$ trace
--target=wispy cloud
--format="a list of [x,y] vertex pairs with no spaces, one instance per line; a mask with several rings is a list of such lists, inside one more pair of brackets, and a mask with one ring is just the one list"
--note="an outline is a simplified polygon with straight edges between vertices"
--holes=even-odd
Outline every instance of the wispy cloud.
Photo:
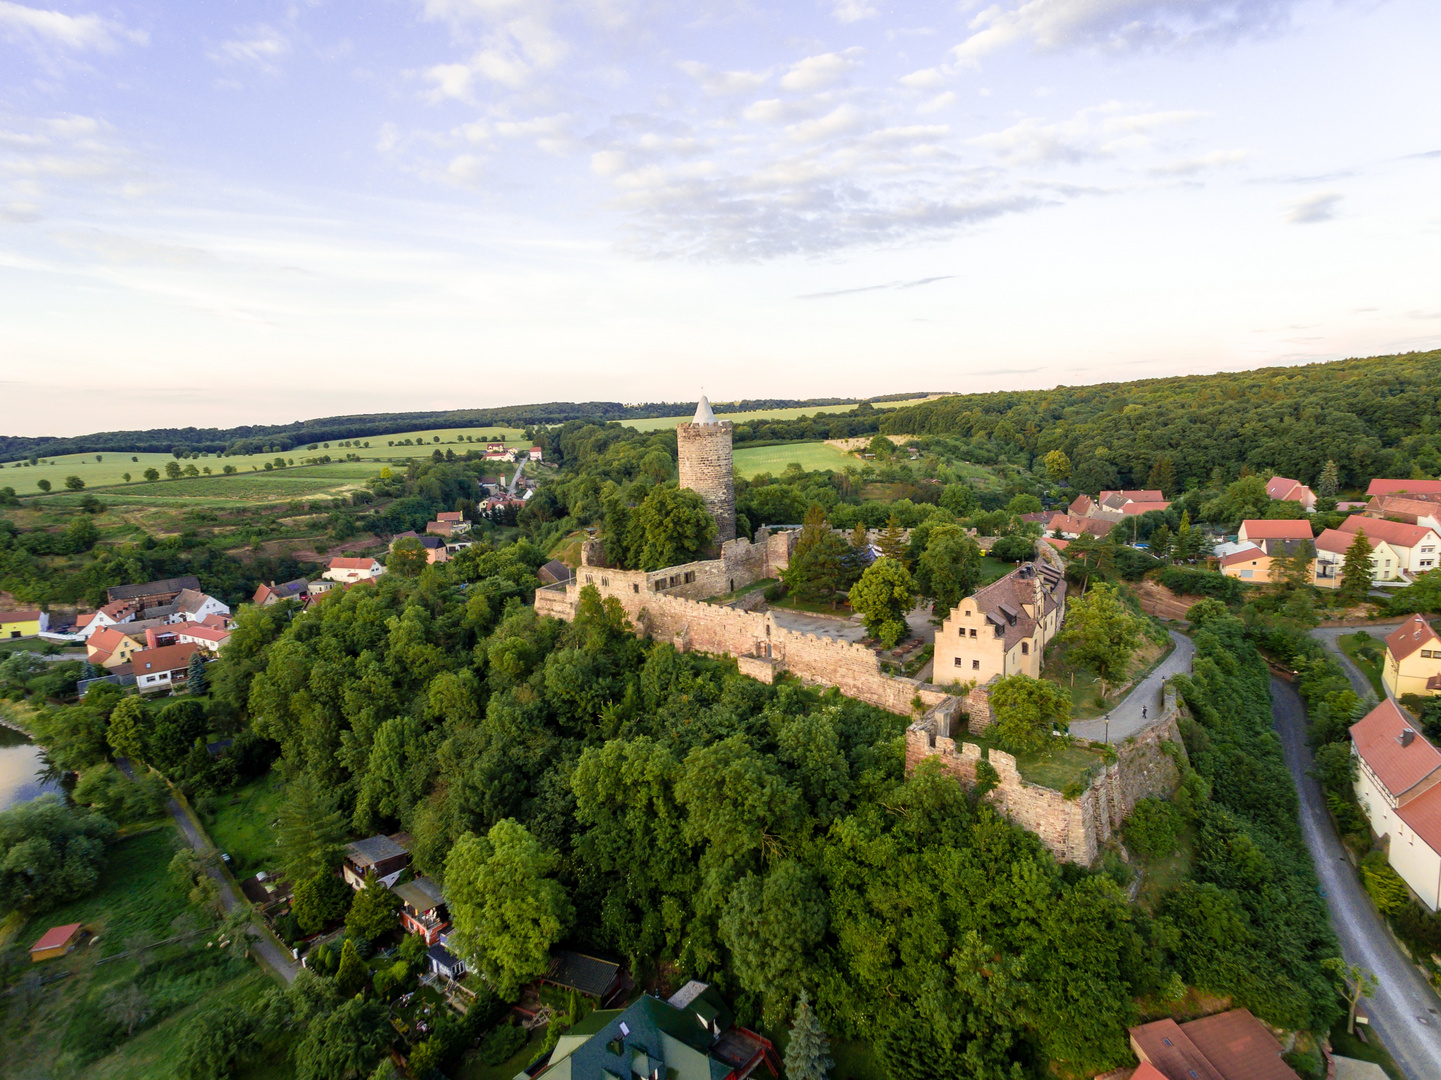
[[237,37],[224,41],[209,53],[211,59],[221,63],[249,67],[268,74],[276,74],[280,69],[280,64],[293,47],[289,37],[274,27],[266,24],[259,24],[242,31]]
[[1317,192],[1295,201],[1283,212],[1283,217],[1286,222],[1296,224],[1307,224],[1324,222],[1334,219],[1343,195],[1337,192]]
[[798,300],[816,300],[876,291],[902,290],[916,288],[937,282],[955,279],[956,275],[941,275],[900,282],[889,282],[880,284],[798,295],[792,298]]
[[28,42],[34,45],[58,46],[77,52],[115,53],[124,43],[146,44],[149,36],[143,31],[129,29],[119,23],[94,14],[71,15],[55,10],[30,7],[7,0],[0,0],[0,37]]

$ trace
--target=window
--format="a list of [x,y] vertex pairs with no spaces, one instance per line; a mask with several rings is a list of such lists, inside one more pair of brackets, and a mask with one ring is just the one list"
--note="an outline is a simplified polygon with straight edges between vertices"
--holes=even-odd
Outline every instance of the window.
[[969,638],[976,638],[977,634],[977,631],[974,627],[969,629]]
[[980,667],[980,663],[979,659],[973,659],[972,662],[972,669],[977,671]]
[[963,667],[963,657],[958,656],[954,658],[954,667]]
[[1021,649],[1022,655],[1029,655],[1029,642],[1022,642]]
[[1431,650],[1422,649],[1420,654],[1422,658],[1432,658],[1433,654]]
[[632,584],[633,593],[639,593],[640,589],[638,582]]
[[619,1024],[619,1029],[622,1035],[628,1037],[630,1033],[630,1029],[624,1021]]
[[593,583],[594,579],[593,575],[587,573],[586,578],[587,585]]
[[602,576],[601,581],[602,586],[609,586],[609,581],[607,576]]
[[1239,576],[1244,579],[1248,579],[1253,577],[1254,571],[1250,570],[1239,570]]
[[684,576],[684,582],[687,584],[694,583],[696,577],[695,572],[686,572]]

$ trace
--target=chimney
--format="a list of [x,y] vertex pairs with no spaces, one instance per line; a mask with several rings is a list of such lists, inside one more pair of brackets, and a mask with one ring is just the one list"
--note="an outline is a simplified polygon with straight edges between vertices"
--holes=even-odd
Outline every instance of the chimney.
[[1415,738],[1415,731],[1408,727],[1403,729],[1400,739],[1400,743],[1404,747],[1411,745]]

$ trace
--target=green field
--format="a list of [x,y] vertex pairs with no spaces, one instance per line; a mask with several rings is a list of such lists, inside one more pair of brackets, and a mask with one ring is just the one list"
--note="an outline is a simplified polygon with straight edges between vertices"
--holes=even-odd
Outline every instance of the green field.
[[848,465],[859,466],[861,459],[821,442],[800,442],[762,447],[737,449],[734,453],[735,474],[739,477],[749,479],[763,472],[778,477],[790,463],[798,463],[806,470],[842,470]]
[[261,870],[276,872],[275,851],[275,831],[269,826],[278,817],[278,809],[284,797],[284,786],[277,773],[269,772],[261,779],[214,798],[214,802],[201,811],[207,831],[219,850],[231,856],[230,868],[238,879],[244,879]]
[[[764,419],[779,420],[841,412],[848,412],[856,408],[856,403],[804,408],[777,409],[717,414],[717,419],[738,424],[753,420]],[[693,412],[682,416],[657,417],[622,421],[624,425],[642,431],[653,431],[689,422],[693,419]],[[880,403],[876,409],[891,409],[919,403],[931,398],[921,398]]]

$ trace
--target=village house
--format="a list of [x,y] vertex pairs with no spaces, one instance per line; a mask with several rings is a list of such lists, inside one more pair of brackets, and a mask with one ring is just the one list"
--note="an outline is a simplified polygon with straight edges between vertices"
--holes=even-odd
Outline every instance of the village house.
[[441,935],[441,941],[430,946],[427,953],[427,965],[430,972],[451,980],[460,980],[466,973],[466,967],[463,961],[448,950],[447,945],[448,935]]
[[[1280,555],[1273,556],[1257,545],[1248,544],[1238,550],[1227,553],[1218,560],[1219,571],[1225,576],[1238,579],[1248,584],[1268,584],[1274,582],[1273,569],[1279,570]],[[1307,576],[1309,580],[1314,574],[1314,558]]]
[[1274,475],[1267,483],[1267,495],[1273,501],[1290,501],[1299,503],[1309,514],[1314,511],[1317,497],[1313,490],[1294,479]]
[[771,1042],[759,1035],[735,1024],[733,1014],[718,993],[703,982],[691,981],[666,1000],[645,994],[625,1010],[595,1010],[559,1039],[546,1067],[537,1076],[537,1080],[608,1080],[618,1077],[637,1077],[643,1080],[745,1080],[763,1066],[773,1075],[779,1075],[779,1062]]
[[540,983],[593,998],[604,1008],[615,999],[624,995],[625,988],[619,962],[588,954],[553,947],[546,972],[540,979]]
[[1131,1047],[1142,1064],[1131,1080],[1299,1080],[1298,1076],[1282,1059],[1283,1047],[1265,1026],[1247,1009],[1239,1008],[1179,1024],[1174,1019],[1166,1018],[1129,1029]]
[[[1302,520],[1247,519],[1242,522],[1237,543],[1217,545],[1218,567],[1222,574],[1253,584],[1266,584],[1277,580],[1284,559],[1295,557],[1304,545],[1313,544],[1309,522]],[[1314,580],[1314,553],[1307,567],[1306,580]]]
[[1164,511],[1170,504],[1159,490],[1103,490],[1095,500],[1083,493],[1077,496],[1068,507],[1068,513],[1073,517],[1083,519],[1097,519],[1115,524],[1127,518],[1153,511]]
[[0,639],[16,639],[36,636],[49,629],[49,615],[40,609],[23,609],[19,610],[0,611]]
[[390,550],[394,550],[396,543],[402,540],[414,539],[419,542],[426,555],[427,566],[448,561],[449,554],[446,542],[442,537],[435,535],[421,535],[411,530],[396,535],[391,541]]
[[460,511],[438,513],[436,521],[450,526],[451,531],[450,535],[457,535],[468,533],[471,528],[471,524]]
[[1424,495],[1441,495],[1441,480],[1391,479],[1376,478],[1371,481],[1366,492],[1368,497],[1372,497],[1399,494]]
[[[1314,585],[1325,588],[1339,588],[1342,583],[1346,551],[1355,540],[1355,534],[1327,528],[1315,541],[1317,552]],[[1400,559],[1396,552],[1383,540],[1367,532],[1366,537],[1371,548],[1372,582],[1395,581],[1399,576]]]
[[1345,519],[1338,528],[1340,532],[1353,537],[1358,531],[1364,531],[1369,538],[1383,540],[1396,555],[1398,576],[1411,578],[1436,568],[1438,544],[1441,544],[1441,535],[1429,527],[1401,522],[1353,515]]
[[1268,544],[1273,541],[1300,540],[1313,540],[1313,531],[1308,520],[1300,519],[1244,519],[1238,530],[1238,542],[1251,542],[1269,552]]
[[108,603],[95,611],[77,618],[75,626],[75,633],[82,640],[87,640],[96,632],[104,627],[117,625],[135,620],[138,609],[137,605],[130,601],[121,601]]
[[528,451],[528,460],[538,462],[543,461],[543,448],[536,446],[531,446]]
[[142,643],[113,627],[103,627],[90,635],[86,640],[87,659],[93,666],[113,669],[129,662],[133,654],[142,648]]
[[263,607],[268,607],[286,600],[294,600],[304,603],[309,597],[309,584],[304,577],[278,584],[274,582],[259,585],[252,599],[253,604]]
[[974,681],[984,684],[992,678],[1020,673],[1039,678],[1044,649],[1059,630],[1064,617],[1066,585],[1062,574],[1048,563],[1027,563],[961,601],[947,617],[935,640],[933,680],[940,683]]
[[346,845],[341,865],[342,877],[351,888],[358,891],[364,887],[367,875],[374,874],[385,886],[390,886],[410,863],[410,851],[390,837],[377,835],[365,839],[352,842]]
[[62,957],[72,950],[84,932],[83,924],[75,923],[51,928],[31,946],[29,953],[32,963]]
[[193,644],[217,656],[231,637],[231,630],[195,622],[186,626],[178,631],[177,639],[180,644]]
[[329,567],[322,576],[328,579],[344,584],[373,579],[384,573],[384,568],[374,557],[335,557],[330,560]]
[[136,679],[137,690],[142,694],[175,688],[187,681],[190,658],[201,651],[197,644],[176,644],[137,651],[130,658],[131,669]]
[[140,611],[172,604],[183,590],[200,588],[199,579],[191,574],[179,577],[138,584],[112,587],[107,590],[107,602],[132,601]]
[[1420,614],[1413,616],[1403,625],[1386,637],[1386,656],[1382,674],[1383,685],[1389,694],[1398,698],[1411,694],[1426,696],[1441,693],[1441,637]]
[[1046,527],[1047,534],[1060,534],[1061,538],[1072,540],[1084,535],[1089,535],[1097,539],[1104,539],[1109,535],[1115,524],[1119,523],[1119,517],[1114,521],[1101,517],[1082,517],[1070,513],[1052,515]]
[[402,902],[400,916],[403,930],[423,937],[428,947],[438,944],[441,936],[450,926],[441,886],[431,878],[422,875],[409,882],[395,886],[393,891]]
[[1384,519],[1427,527],[1441,534],[1441,496],[1415,496],[1398,494],[1392,495],[1376,496],[1369,500],[1363,512],[1364,517],[1372,519]]
[[1387,843],[1388,862],[1432,913],[1441,905],[1441,785],[1441,753],[1419,732],[1406,714],[1388,697],[1350,729],[1353,752],[1359,766],[1355,792],[1375,834]]

